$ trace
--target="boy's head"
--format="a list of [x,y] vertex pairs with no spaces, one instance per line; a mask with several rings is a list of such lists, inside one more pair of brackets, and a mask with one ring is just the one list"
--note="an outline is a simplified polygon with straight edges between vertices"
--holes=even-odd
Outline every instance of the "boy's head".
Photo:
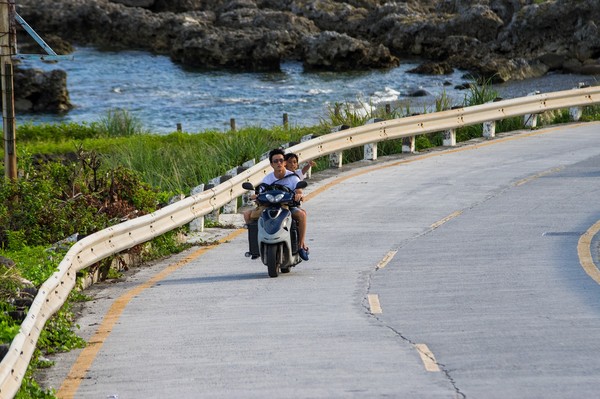
[[294,171],[298,169],[298,158],[296,154],[292,153],[287,153],[289,154],[285,154],[286,168],[291,171]]

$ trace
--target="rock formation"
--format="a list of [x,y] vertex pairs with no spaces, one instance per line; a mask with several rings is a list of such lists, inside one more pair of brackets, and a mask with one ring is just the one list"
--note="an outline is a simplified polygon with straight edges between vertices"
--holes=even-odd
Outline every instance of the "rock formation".
[[14,76],[15,98],[14,103],[16,112],[34,112],[63,113],[69,111],[72,107],[67,89],[67,75],[65,71],[58,69],[47,72],[37,69],[23,69],[16,67],[14,69]]
[[389,2],[381,0],[36,0],[19,0],[18,12],[42,35],[54,34],[73,44],[95,46],[101,49],[141,49],[170,56],[175,62],[194,67],[254,71],[278,70],[283,60],[301,60],[306,68],[338,71],[394,67],[406,57],[426,59],[425,67],[416,69],[415,73],[449,73],[454,68],[467,69],[473,74],[497,82],[541,76],[549,71],[558,71],[600,74],[600,36],[597,24],[600,19],[600,2],[593,0],[413,0]]

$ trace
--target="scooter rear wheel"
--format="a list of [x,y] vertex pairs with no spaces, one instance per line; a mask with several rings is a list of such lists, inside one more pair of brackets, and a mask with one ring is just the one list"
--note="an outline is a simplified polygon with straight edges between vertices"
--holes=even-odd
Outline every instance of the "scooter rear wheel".
[[266,256],[268,271],[269,276],[273,278],[274,277],[278,277],[280,265],[278,261],[278,245],[268,245],[267,247]]

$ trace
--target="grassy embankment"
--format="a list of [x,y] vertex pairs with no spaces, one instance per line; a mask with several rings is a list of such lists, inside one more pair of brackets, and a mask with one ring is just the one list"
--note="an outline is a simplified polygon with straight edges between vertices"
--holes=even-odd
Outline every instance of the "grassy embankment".
[[[150,212],[165,204],[172,195],[189,193],[190,189],[223,173],[284,143],[297,141],[306,134],[323,135],[338,125],[358,126],[373,118],[393,119],[413,114],[409,104],[400,104],[388,112],[378,109],[366,115],[358,115],[349,103],[331,108],[327,120],[314,127],[274,127],[269,129],[253,127],[231,132],[208,131],[197,134],[177,132],[167,135],[156,135],[144,130],[140,122],[124,111],[114,111],[99,121],[88,124],[53,124],[20,126],[17,132],[20,177],[17,182],[0,182],[0,255],[15,262],[11,268],[0,264],[0,343],[10,343],[17,332],[31,296],[24,289],[23,278],[38,288],[56,269],[70,244],[54,245],[59,241],[75,234],[80,238],[127,219]],[[86,299],[83,293],[74,291],[64,307],[48,322],[41,336],[26,378],[17,398],[54,398],[54,393],[39,386],[32,376],[35,369],[50,366],[44,355],[86,345],[75,333],[71,308],[73,302]],[[155,239],[150,247],[133,248],[145,259],[152,259],[182,250],[185,246],[176,242],[174,232]],[[468,106],[486,103],[498,95],[486,84],[472,86],[461,105]],[[444,136],[441,132],[417,137],[416,151],[441,145]],[[378,144],[378,155],[387,155],[402,152],[402,140],[390,140]],[[457,129],[457,142],[482,136],[482,125]],[[496,133],[524,128],[522,118],[513,118],[497,123]],[[538,125],[568,122],[570,118],[568,110],[555,112],[539,121]],[[420,109],[421,113],[450,109],[454,104],[442,94],[432,110]],[[344,151],[343,162],[353,162],[363,158],[362,147]],[[582,120],[600,120],[600,107],[587,107]],[[316,159],[315,172],[328,167],[328,158]],[[109,259],[99,265],[107,277],[115,273],[108,268]]]

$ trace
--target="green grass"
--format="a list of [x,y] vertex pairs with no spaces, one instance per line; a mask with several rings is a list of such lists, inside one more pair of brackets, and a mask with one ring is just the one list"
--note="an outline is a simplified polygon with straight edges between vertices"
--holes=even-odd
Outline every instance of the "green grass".
[[[39,154],[52,154],[64,157],[83,151],[98,153],[104,169],[121,166],[137,171],[145,182],[158,189],[167,192],[188,194],[193,187],[219,176],[251,159],[258,161],[260,156],[271,149],[287,142],[299,142],[300,138],[308,134],[318,135],[328,133],[327,126],[275,128],[271,129],[251,127],[232,132],[207,131],[198,133],[189,133],[177,132],[166,135],[157,135],[131,128],[140,125],[118,113],[118,120],[126,119],[130,123],[116,122],[111,124],[112,116],[102,123],[93,123],[89,125],[42,125],[36,130],[32,125],[20,126],[16,134],[20,138],[17,149],[19,162],[23,163]],[[73,133],[63,133],[73,128]],[[117,127],[125,125],[120,131]]]

